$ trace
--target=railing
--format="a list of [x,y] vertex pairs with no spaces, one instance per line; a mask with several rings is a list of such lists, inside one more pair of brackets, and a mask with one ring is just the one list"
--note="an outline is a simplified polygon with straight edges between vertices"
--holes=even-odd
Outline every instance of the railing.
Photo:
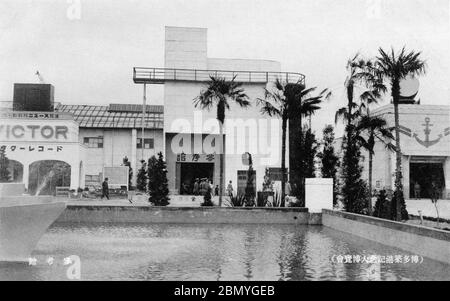
[[143,83],[162,84],[167,81],[184,81],[205,82],[210,80],[212,76],[224,78],[227,80],[231,80],[234,78],[236,82],[253,83],[257,84],[262,83],[272,82],[278,79],[286,83],[296,83],[305,84],[305,76],[299,73],[285,72],[244,71],[207,70],[187,69],[159,68],[133,67],[133,79],[135,83]]

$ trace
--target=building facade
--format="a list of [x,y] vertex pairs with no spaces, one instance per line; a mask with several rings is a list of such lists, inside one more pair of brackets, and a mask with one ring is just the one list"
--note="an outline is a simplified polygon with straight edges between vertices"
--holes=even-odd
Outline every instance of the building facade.
[[[15,182],[23,182],[28,190],[32,193],[37,193],[40,187],[44,188],[44,193],[54,193],[55,186],[68,187],[74,190],[87,187],[99,187],[103,178],[104,168],[121,166],[125,157],[129,160],[135,174],[140,167],[142,159],[146,160],[159,152],[163,152],[163,106],[147,106],[144,121],[144,140],[142,144],[142,105],[118,104],[112,104],[104,106],[96,105],[64,105],[56,102],[52,111],[19,111],[13,108],[13,102],[2,103],[0,123],[0,147],[5,150],[6,155],[10,161],[10,179]],[[132,177],[132,183],[136,182],[136,177]],[[50,173],[54,170],[62,174]]]
[[257,104],[257,98],[264,98],[265,88],[269,89],[277,77],[285,82],[304,82],[304,76],[300,74],[281,72],[280,62],[264,60],[209,58],[207,52],[207,28],[197,28],[166,27],[165,38],[165,68],[134,68],[134,81],[138,84],[164,84],[164,141],[170,191],[175,194],[182,193],[186,190],[192,190],[194,179],[199,178],[208,178],[215,185],[219,185],[219,157],[220,153],[219,142],[219,124],[216,118],[216,109],[215,105],[209,111],[194,106],[194,101],[205,87],[212,76],[240,82],[250,102],[250,107],[242,108],[232,101],[228,102],[230,106],[226,111],[224,128],[225,146],[224,182],[232,181],[234,190],[242,191],[245,186],[248,166],[243,163],[242,156],[247,152],[252,155],[256,177],[256,187],[260,189],[262,184],[266,167],[280,168],[281,162],[281,124],[279,120],[262,115]]
[[1,113],[0,124],[0,146],[10,161],[9,167],[11,180],[15,182],[23,182],[26,188],[35,193],[46,187],[47,178],[54,181],[55,186],[67,186],[75,190],[84,186],[84,166],[85,147],[78,142],[79,127],[71,114],[52,112],[46,112],[14,111],[3,108]]
[[[79,127],[78,143],[84,146],[86,154],[85,159],[85,178],[88,185],[97,185],[101,182],[103,167],[116,167],[122,164],[125,157],[130,161],[134,176],[141,165],[141,160],[147,161],[150,157],[164,151],[163,146],[163,118],[164,110],[163,106],[147,105],[144,122],[144,141],[142,145],[142,105],[122,104],[112,104],[104,106],[96,105],[70,105],[56,104],[55,111],[73,114],[73,118]],[[136,179],[135,175],[131,182],[135,185]]]
[[[414,198],[414,185],[419,184],[421,198],[428,198],[432,182],[436,183],[441,190],[442,198],[450,199],[450,106],[407,104],[400,104],[399,109],[400,141],[402,156],[402,169],[404,192],[406,198]],[[377,141],[373,158],[373,189],[388,188],[393,190],[395,178],[395,153],[387,149],[383,143]],[[387,121],[388,127],[394,127],[394,110],[393,105],[386,105],[375,110],[370,114],[381,116]],[[364,166],[363,176],[368,180],[368,153],[363,153],[364,158],[363,162]]]

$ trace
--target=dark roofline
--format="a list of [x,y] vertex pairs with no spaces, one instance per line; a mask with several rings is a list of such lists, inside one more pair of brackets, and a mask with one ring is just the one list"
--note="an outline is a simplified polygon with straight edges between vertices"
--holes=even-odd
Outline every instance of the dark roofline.
[[[55,102],[55,111],[60,107],[75,106],[92,107],[97,108],[103,108],[110,112],[131,112],[142,113],[142,104],[123,104],[115,103],[107,105],[84,104],[64,104],[59,102]],[[146,105],[146,113],[164,113],[164,105]],[[123,108],[123,110],[120,109],[121,105]]]

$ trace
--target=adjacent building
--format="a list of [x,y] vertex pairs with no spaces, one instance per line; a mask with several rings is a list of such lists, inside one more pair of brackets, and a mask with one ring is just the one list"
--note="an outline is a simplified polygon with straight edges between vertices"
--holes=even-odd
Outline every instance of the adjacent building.
[[[400,143],[402,155],[402,169],[404,192],[406,198],[414,198],[414,184],[419,183],[422,198],[428,198],[432,182],[436,183],[442,191],[442,197],[450,200],[450,106],[410,104],[399,104]],[[384,144],[378,141],[375,146],[375,153],[373,157],[373,185],[375,189],[388,188],[393,190],[395,178],[395,153],[387,149]],[[387,122],[389,127],[394,127],[394,109],[392,104],[375,109],[371,114],[382,116]],[[368,179],[368,154],[364,154],[364,169],[363,176]]]

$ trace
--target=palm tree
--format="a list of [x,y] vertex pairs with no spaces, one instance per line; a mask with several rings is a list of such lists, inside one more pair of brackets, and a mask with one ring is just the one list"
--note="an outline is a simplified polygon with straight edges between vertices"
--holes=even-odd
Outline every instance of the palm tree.
[[258,98],[257,101],[258,105],[261,106],[261,113],[273,117],[279,117],[282,121],[282,148],[281,169],[282,173],[281,194],[281,207],[284,207],[285,201],[286,166],[286,140],[287,126],[289,121],[295,119],[298,123],[298,128],[290,127],[290,131],[302,131],[301,123],[302,121],[302,116],[307,116],[320,108],[319,105],[322,101],[322,97],[327,97],[325,88],[318,96],[310,97],[309,95],[316,90],[316,87],[307,89],[304,85],[297,83],[282,83],[278,78],[274,84],[274,88],[272,91],[265,89],[264,99]]
[[389,82],[391,89],[391,94],[394,107],[395,132],[396,154],[395,190],[396,218],[399,222],[402,218],[402,212],[401,203],[403,199],[403,191],[401,165],[401,153],[399,127],[399,113],[398,108],[400,96],[400,82],[408,76],[419,76],[425,73],[426,67],[425,61],[420,58],[421,52],[409,51],[408,53],[404,47],[397,55],[392,47],[390,54],[385,51],[381,48],[379,48],[379,54],[376,58],[374,69],[377,76]]
[[369,203],[368,207],[369,211],[369,214],[372,214],[372,175],[373,165],[374,147],[377,140],[382,143],[390,150],[394,151],[396,147],[387,141],[395,139],[394,138],[391,132],[392,129],[387,127],[387,123],[385,119],[379,116],[371,116],[368,112],[359,118],[355,127],[355,137],[354,135],[355,142],[365,149],[366,149],[369,155],[369,174],[368,178],[369,186]]
[[219,171],[220,175],[219,196],[219,206],[222,206],[223,189],[224,179],[224,159],[225,155],[224,140],[224,132],[225,112],[230,109],[230,100],[236,102],[241,107],[245,108],[251,105],[249,104],[248,97],[242,87],[242,83],[235,81],[236,75],[230,80],[224,79],[226,78],[210,76],[210,80],[207,85],[206,89],[202,90],[199,95],[194,100],[195,107],[199,107],[202,109],[211,110],[214,106],[217,110],[216,117],[219,123],[220,134],[221,140],[219,145],[220,151],[220,164]]
[[[364,82],[365,84],[371,81],[369,80],[375,77],[367,69],[367,65],[371,66],[371,63],[360,58],[360,54],[356,54],[353,58],[348,61],[346,68],[348,71],[348,75],[344,83],[347,97],[347,106],[340,108],[335,115],[335,122],[336,124],[340,118],[346,123],[347,143],[351,143],[351,132],[353,128],[353,121],[360,116],[361,111],[357,109],[361,106],[354,100],[354,90],[358,83]],[[372,99],[379,95],[373,95],[368,91],[360,96],[361,100],[367,99],[369,103]],[[378,89],[374,89],[374,93],[378,93]]]
[[[341,190],[345,201],[346,211],[359,213],[360,209],[363,207],[364,201],[360,196],[362,182],[361,179],[361,169],[359,163],[359,146],[355,140],[355,122],[361,115],[360,105],[354,100],[354,91],[359,83],[364,83],[367,85],[371,80],[376,78],[373,73],[367,71],[367,65],[372,66],[371,62],[361,59],[357,53],[354,57],[347,62],[348,75],[345,84],[347,99],[347,105],[341,108],[336,112],[335,119],[336,124],[339,119],[343,119],[345,126],[345,146],[342,167],[343,169],[344,183]],[[359,95],[362,101],[366,97],[368,102],[371,98],[369,93]],[[375,80],[373,82],[375,86]]]

